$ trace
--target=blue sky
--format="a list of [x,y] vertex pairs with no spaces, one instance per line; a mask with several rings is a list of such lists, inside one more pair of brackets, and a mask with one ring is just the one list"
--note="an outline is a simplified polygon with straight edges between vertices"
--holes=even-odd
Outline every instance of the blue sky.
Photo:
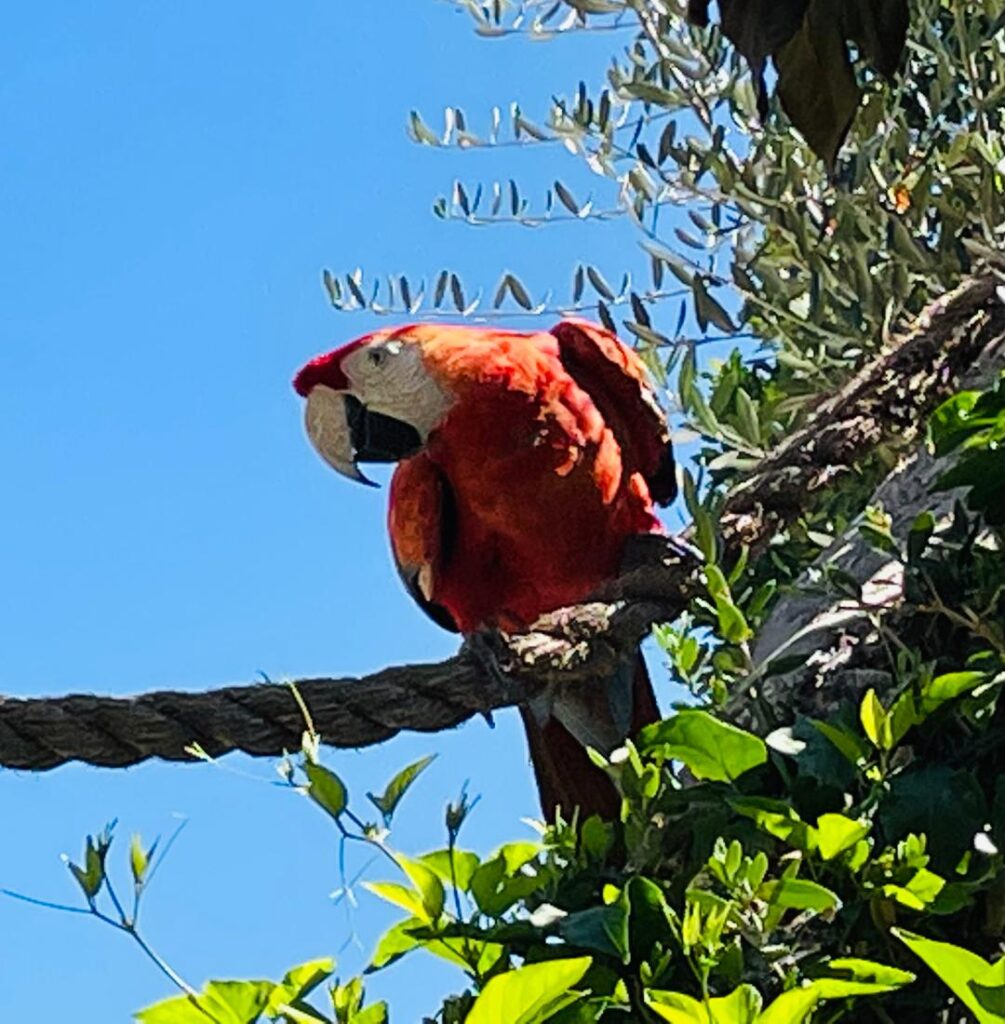
[[[503,267],[563,292],[576,259],[587,257],[613,276],[625,265],[642,266],[627,230],[619,225],[477,230],[435,221],[430,205],[457,174],[472,182],[512,173],[539,195],[558,173],[582,192],[595,181],[559,149],[454,155],[413,147],[403,128],[410,107],[434,115],[449,101],[485,124],[490,104],[517,98],[531,115],[583,77],[597,86],[616,37],[580,37],[547,44],[476,39],[466,18],[434,0],[399,4],[231,2],[54,2],[9,9],[0,45],[0,461],[6,492],[0,506],[0,693],[20,696],[85,691],[125,694],[156,687],[199,688],[255,678],[367,672],[385,664],[447,656],[456,645],[410,605],[389,562],[384,531],[384,493],[351,486],[326,469],[306,444],[289,378],[303,359],[374,327],[372,316],[334,314],[319,287],[322,266],[427,274],[451,265],[472,285],[491,287]],[[189,821],[146,901],[145,934],[169,962],[195,985],[210,977],[276,977],[300,959],[337,954],[343,976],[356,972],[393,915],[365,893],[351,913],[327,897],[339,885],[336,835],[317,810],[275,785],[274,764],[234,757],[220,767],[147,764],[124,772],[69,766],[44,774],[0,772],[5,841],[0,848],[0,885],[42,898],[72,902],[75,890],[58,855],[78,855],[83,835],[118,817],[118,866],[132,830],[151,838]],[[7,900],[0,902],[0,1008],[5,1018],[108,1024],[172,992],[128,940],[83,917],[62,915]],[[438,736],[406,736],[366,752],[330,751],[327,760],[359,798],[422,753],[440,754],[402,809],[391,843],[413,852],[442,845],[442,809],[466,778],[481,800],[466,830],[466,844],[480,851],[529,833],[519,819],[537,811],[517,717],[509,713]],[[463,987],[461,974],[436,962],[407,959],[369,982],[400,1024],[435,1010],[443,993]]]

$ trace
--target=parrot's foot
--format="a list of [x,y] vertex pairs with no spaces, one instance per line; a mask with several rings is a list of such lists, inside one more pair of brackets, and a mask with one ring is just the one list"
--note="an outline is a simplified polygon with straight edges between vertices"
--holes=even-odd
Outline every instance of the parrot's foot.
[[[506,636],[496,630],[479,630],[465,635],[463,649],[470,654],[489,677],[503,695],[509,698],[515,696],[520,688],[507,667],[504,667],[504,661],[511,662],[512,656],[506,645]],[[482,713],[490,727],[495,727],[491,710]]]

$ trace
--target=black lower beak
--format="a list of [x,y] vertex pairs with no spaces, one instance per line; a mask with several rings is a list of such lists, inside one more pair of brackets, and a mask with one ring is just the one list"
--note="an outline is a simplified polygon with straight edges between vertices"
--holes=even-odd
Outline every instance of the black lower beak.
[[359,462],[383,463],[396,462],[416,454],[422,447],[422,440],[417,430],[407,423],[368,409],[353,395],[347,393],[344,397],[346,413],[355,460]]

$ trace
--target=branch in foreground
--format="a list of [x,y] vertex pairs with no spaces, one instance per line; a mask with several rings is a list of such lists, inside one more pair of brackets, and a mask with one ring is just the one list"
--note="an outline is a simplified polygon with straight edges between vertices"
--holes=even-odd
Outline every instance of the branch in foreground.
[[[456,726],[470,717],[526,701],[543,687],[575,685],[595,679],[639,643],[655,622],[673,620],[703,588],[697,558],[665,538],[637,538],[621,577],[593,603],[547,615],[532,633],[520,636],[484,635],[466,643],[458,655],[441,663],[388,668],[361,679],[308,679],[295,682],[325,743],[343,748],[379,743],[404,730],[432,732]],[[985,349],[1005,335],[1005,304],[995,295],[1001,280],[992,274],[974,279],[932,305],[915,327],[834,395],[819,404],[807,426],[789,437],[727,498],[721,518],[725,563],[746,543],[756,553],[810,504],[816,492],[860,463],[881,443],[902,447],[916,442],[921,423]],[[126,699],[84,695],[36,699],[0,698],[0,765],[41,771],[74,760],[120,768],[152,757],[188,761],[187,746],[197,742],[210,757],[237,750],[260,756],[277,756],[300,745],[304,721],[288,686],[270,684],[227,687],[203,693],[160,691]]]

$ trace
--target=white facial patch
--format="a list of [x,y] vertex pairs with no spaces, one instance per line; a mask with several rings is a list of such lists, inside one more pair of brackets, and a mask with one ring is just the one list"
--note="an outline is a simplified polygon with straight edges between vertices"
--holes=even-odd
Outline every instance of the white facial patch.
[[450,399],[431,376],[423,363],[421,350],[418,345],[392,338],[387,340],[372,342],[353,352],[344,359],[341,367],[350,384],[352,392],[368,409],[394,418],[414,427],[424,442],[428,435],[442,420],[451,403]]

